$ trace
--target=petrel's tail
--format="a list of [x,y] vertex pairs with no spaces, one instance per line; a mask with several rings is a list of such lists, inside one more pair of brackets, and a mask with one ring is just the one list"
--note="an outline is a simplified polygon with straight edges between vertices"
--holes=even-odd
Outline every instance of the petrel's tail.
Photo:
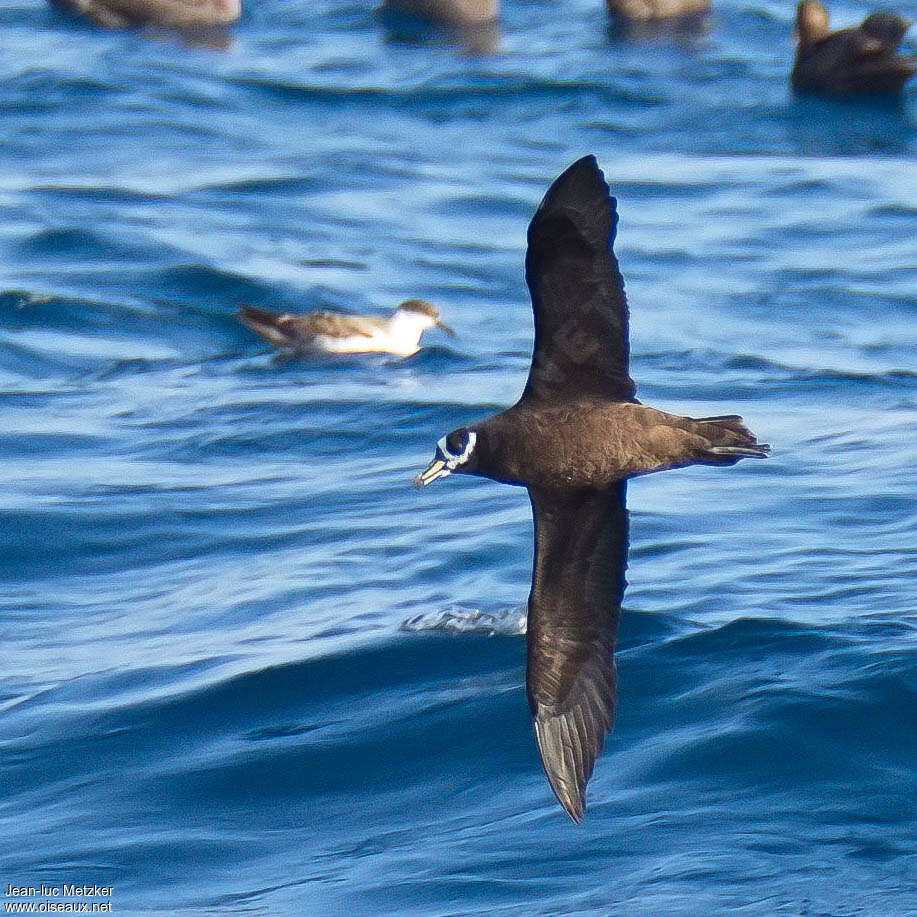
[[770,451],[770,444],[758,443],[753,433],[745,427],[739,415],[724,415],[713,417],[695,418],[694,422],[701,425],[697,432],[707,438],[710,444],[704,451],[703,456],[710,464],[733,464],[745,457],[766,458]]
[[248,328],[275,345],[281,347],[290,347],[294,342],[288,327],[284,327],[286,323],[286,317],[281,313],[244,305],[239,308],[239,319]]

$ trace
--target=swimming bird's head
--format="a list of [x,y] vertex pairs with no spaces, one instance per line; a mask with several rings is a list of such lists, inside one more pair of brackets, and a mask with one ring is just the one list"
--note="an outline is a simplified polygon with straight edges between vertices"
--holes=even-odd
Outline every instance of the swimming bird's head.
[[401,302],[397,308],[394,319],[397,324],[410,324],[416,328],[418,335],[429,328],[438,327],[451,336],[455,336],[455,331],[440,320],[440,313],[437,307],[428,301],[420,299],[411,299]]
[[426,469],[414,478],[414,486],[421,487],[452,473],[470,473],[478,466],[474,452],[478,434],[470,428],[461,428],[446,435],[438,441],[434,457]]
[[897,48],[904,36],[911,22],[894,13],[887,11],[879,11],[868,16],[861,25],[861,30],[869,36],[878,40],[890,48]]

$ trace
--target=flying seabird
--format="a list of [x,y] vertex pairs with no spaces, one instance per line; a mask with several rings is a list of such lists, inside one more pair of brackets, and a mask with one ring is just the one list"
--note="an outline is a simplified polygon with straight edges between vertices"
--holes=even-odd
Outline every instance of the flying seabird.
[[241,0],[51,0],[56,4],[88,17],[99,25],[111,28],[121,28],[133,25],[145,25],[162,26],[180,29],[192,29],[225,26],[237,21],[241,14]]
[[483,421],[453,431],[438,441],[434,459],[414,480],[419,487],[453,473],[477,475],[528,488],[534,519],[534,567],[528,607],[527,650],[527,693],[542,762],[557,799],[576,822],[583,817],[585,787],[614,718],[616,678],[613,656],[626,567],[628,520],[625,500],[627,478],[691,464],[732,465],[744,457],[765,458],[770,446],[758,443],[736,414],[696,419],[668,414],[639,403],[629,371],[628,315],[623,282],[613,250],[617,220],[616,205],[593,155],[573,163],[551,186],[529,225],[526,276],[534,308],[535,338],[531,369],[522,396],[513,407]]
[[420,299],[402,301],[389,318],[370,315],[354,315],[331,311],[323,311],[300,315],[270,311],[242,305],[239,313],[240,319],[247,327],[288,353],[354,353],[383,352],[405,357],[417,352],[422,332],[437,326],[453,337],[454,331],[441,321],[439,310],[430,302]]
[[898,55],[898,48],[909,25],[908,21],[889,11],[872,13],[859,26],[830,33],[828,11],[819,0],[802,0],[797,7],[797,51],[790,84],[796,89],[831,96],[864,95],[892,95],[900,92],[907,81],[917,73],[917,56]]

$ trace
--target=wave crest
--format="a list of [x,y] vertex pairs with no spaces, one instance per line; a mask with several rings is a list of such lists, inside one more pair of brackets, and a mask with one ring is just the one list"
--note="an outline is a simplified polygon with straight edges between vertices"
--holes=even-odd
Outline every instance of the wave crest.
[[401,630],[409,632],[438,631],[453,633],[484,633],[492,636],[498,635],[523,636],[526,631],[526,610],[524,606],[514,606],[490,612],[456,605],[441,610],[419,614],[404,621],[401,626]]

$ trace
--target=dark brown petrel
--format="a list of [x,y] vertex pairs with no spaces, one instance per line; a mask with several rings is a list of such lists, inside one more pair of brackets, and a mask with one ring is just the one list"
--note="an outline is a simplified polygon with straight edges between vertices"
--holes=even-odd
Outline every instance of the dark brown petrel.
[[529,226],[526,276],[534,307],[535,339],[532,366],[522,398],[511,408],[482,422],[453,431],[439,441],[433,461],[414,481],[421,486],[452,473],[472,474],[527,487],[532,504],[535,534],[534,569],[528,608],[527,690],[538,747],[550,784],[563,807],[576,822],[584,816],[584,789],[614,718],[616,678],[613,656],[626,567],[628,519],[625,503],[627,478],[691,464],[732,465],[744,457],[764,458],[770,447],[759,443],[735,415],[695,419],[668,414],[638,403],[629,373],[628,313],[621,274],[613,250],[617,220],[616,205],[593,155],[573,163],[550,187]]
[[857,27],[830,32],[827,8],[818,0],[803,0],[797,6],[797,53],[791,76],[792,86],[797,90],[832,96],[865,95],[893,95],[900,92],[907,81],[917,73],[917,57],[899,55],[898,48],[909,25],[908,21],[892,12],[884,11],[871,14]]

